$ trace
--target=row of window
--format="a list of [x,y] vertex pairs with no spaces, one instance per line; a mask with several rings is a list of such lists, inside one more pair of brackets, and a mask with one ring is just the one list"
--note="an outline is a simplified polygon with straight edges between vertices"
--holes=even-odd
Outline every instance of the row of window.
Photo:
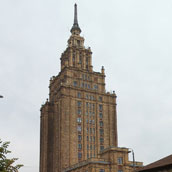
[[95,136],[89,136],[91,137],[87,136],[87,141],[94,142],[95,142]]
[[[89,114],[87,110],[85,113],[86,116],[88,116],[88,113],[90,117],[93,116],[95,116],[95,112],[90,111],[89,110]],[[99,112],[99,118],[102,119],[103,117],[103,113],[101,112]],[[81,109],[78,109],[77,114],[79,115],[83,114],[82,113]]]
[[[81,79],[85,81],[91,81],[91,76],[86,74],[81,74]],[[79,64],[83,63],[82,62],[82,55],[80,55],[79,58]],[[93,78],[95,83],[96,82],[98,81],[98,77],[95,77]],[[86,60],[86,65],[88,65],[88,57]],[[75,58],[73,58],[73,61],[75,61]],[[75,57],[74,53],[73,56]],[[75,77],[75,76],[74,75],[74,77]]]
[[82,74],[82,79],[85,80],[91,80],[90,76],[85,74]]
[[[87,129],[87,133],[89,133],[89,130],[90,132],[90,134],[95,134],[95,128],[90,128],[90,130],[89,129],[88,127]],[[102,128],[100,128],[99,132],[100,130],[100,135],[101,137],[104,133],[104,129]],[[81,132],[81,127],[82,126],[78,125],[78,131]],[[78,140],[82,140],[82,136],[80,135],[78,135]],[[95,137],[93,137],[93,140],[95,140]],[[88,138],[87,141],[89,140]],[[88,136],[87,135],[87,137],[88,137]],[[91,137],[92,137],[92,136],[91,135]],[[91,138],[91,140],[92,140],[92,139]]]
[[89,153],[91,154],[87,153],[87,158],[95,157],[95,151],[94,154],[91,152]]
[[[90,118],[90,120],[86,119],[86,123],[89,124],[93,124],[94,125],[95,124],[95,120],[91,120]],[[79,116],[77,119],[77,123],[81,124],[82,120]],[[103,126],[102,120],[100,123],[100,126]]]
[[[87,143],[87,150],[95,150],[95,145],[90,145],[90,147]],[[82,144],[80,143],[78,143],[78,149],[82,149]]]
[[73,81],[73,86],[76,87],[86,88],[89,89],[98,90],[98,85],[93,85],[93,89],[90,84],[86,83],[83,83],[82,81],[81,86],[77,81]]
[[[85,97],[86,99],[91,100],[96,100],[95,96],[93,95],[86,94]],[[78,98],[82,98],[82,96],[80,92],[78,92],[77,95]],[[99,96],[99,97],[98,99],[101,103],[103,99],[102,96]]]
[[87,150],[91,149],[89,150],[95,150],[95,145],[90,145],[90,147],[87,143]]
[[90,130],[89,130],[89,128],[87,126],[87,133],[89,133],[89,131],[90,131],[90,134],[95,134],[95,128],[90,128]]
[[85,98],[91,100],[96,100],[94,96],[95,95],[90,95],[86,94]]
[[[95,116],[95,112],[89,111],[89,113],[88,112],[87,110],[85,113],[86,116],[88,116],[88,113],[90,117],[93,116],[94,117]],[[102,119],[103,117],[103,113],[101,111],[99,114],[99,118]],[[81,115],[81,111],[82,113],[81,109],[78,109],[78,110],[77,114],[80,115]],[[79,122],[78,120],[80,119],[76,120]]]
[[95,112],[89,111],[89,112],[88,114],[88,109],[85,114],[88,115],[89,113],[89,116],[95,116]]
[[[90,108],[94,109],[95,105],[96,104],[92,103],[86,102],[86,107],[92,109]],[[99,111],[102,111],[103,109],[103,105],[101,104],[99,104]],[[81,107],[82,103],[81,101],[77,101],[77,106],[80,107]]]
[[95,104],[93,103],[86,102],[86,108],[88,109],[89,107],[90,111],[92,108],[93,112],[95,108]]
[[95,124],[95,120],[91,120],[90,118],[90,120],[86,119],[86,123],[89,124],[87,123],[95,125],[93,124]]
[[[76,58],[75,53],[73,53],[73,66],[75,64],[75,60]],[[79,59],[79,64],[82,64],[82,54],[80,54]],[[86,59],[86,64],[88,67],[88,56]],[[82,45],[80,43],[80,42],[81,41],[77,42],[78,46]],[[86,75],[84,76],[83,74],[83,77],[87,77]],[[86,78],[84,78],[84,79],[85,79]]]
[[[86,108],[87,112],[88,112],[88,108],[93,111],[95,111],[95,104],[93,103],[86,102],[86,106],[87,110]],[[81,101],[77,101],[77,104],[78,108],[81,108],[82,102]],[[103,105],[101,104],[99,104],[99,111],[103,111]]]

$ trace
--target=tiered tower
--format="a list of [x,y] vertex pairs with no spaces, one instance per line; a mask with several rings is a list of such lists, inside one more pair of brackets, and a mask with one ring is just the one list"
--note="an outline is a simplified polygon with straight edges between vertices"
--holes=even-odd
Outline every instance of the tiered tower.
[[[104,67],[102,67],[101,72],[97,72],[93,71],[92,60],[92,53],[90,48],[85,48],[84,43],[84,38],[80,36],[81,30],[78,23],[77,14],[77,6],[75,3],[74,10],[74,23],[71,30],[71,35],[68,41],[68,46],[61,56],[61,71],[57,76],[53,76],[50,80],[50,89],[49,100],[41,107],[41,117],[40,160],[40,172],[55,172],[70,171],[75,164],[81,164],[89,159],[97,159],[101,158],[101,153],[105,150],[111,148],[118,148],[116,109],[116,98],[115,91],[111,94],[105,91],[105,78]],[[94,162],[98,162],[101,160],[97,160]]]

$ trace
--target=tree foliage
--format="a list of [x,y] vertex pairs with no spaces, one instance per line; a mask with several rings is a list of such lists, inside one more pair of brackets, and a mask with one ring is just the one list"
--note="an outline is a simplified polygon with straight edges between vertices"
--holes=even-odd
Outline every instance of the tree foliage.
[[18,172],[18,168],[19,169],[24,165],[18,164],[19,165],[14,165],[14,164],[18,159],[19,158],[15,158],[9,159],[7,158],[7,154],[11,153],[12,152],[8,150],[8,145],[9,147],[10,142],[2,142],[0,138],[0,172]]

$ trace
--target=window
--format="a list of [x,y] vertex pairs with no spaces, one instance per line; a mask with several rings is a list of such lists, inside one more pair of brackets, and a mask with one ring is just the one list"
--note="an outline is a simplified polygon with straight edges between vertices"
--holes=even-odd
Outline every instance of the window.
[[78,144],[78,149],[82,149],[82,144]]
[[102,111],[103,109],[103,105],[99,104],[99,111]]
[[118,164],[123,164],[123,158],[122,157],[118,157]]
[[100,135],[103,135],[104,134],[104,130],[102,129],[100,129]]
[[87,88],[87,83],[85,83],[85,88]]
[[86,99],[90,98],[89,97],[87,93],[86,95]]
[[86,57],[86,64],[88,64],[88,57]]
[[82,119],[81,121],[81,118],[77,118],[77,122],[80,123],[81,123]]
[[92,128],[90,128],[90,134],[92,134]]
[[92,112],[93,116],[95,115],[95,112]]
[[103,127],[103,121],[100,121],[100,127]]
[[81,159],[82,157],[82,153],[80,151],[78,154],[78,158]]
[[84,79],[84,74],[82,74],[82,79]]
[[101,151],[104,150],[104,146],[100,146],[100,149]]
[[89,153],[87,153],[87,158],[89,158]]
[[77,113],[79,114],[77,115],[81,115],[81,109],[78,109]]
[[88,83],[88,89],[90,89],[90,85]]
[[99,101],[102,102],[102,98],[103,97],[99,96]]
[[77,87],[75,86],[77,86],[77,81],[73,81],[73,86]]
[[88,109],[89,104],[90,103],[86,102],[86,106]]
[[87,143],[87,150],[89,150],[89,145]]
[[81,107],[81,103],[82,105],[81,101],[78,101],[77,103],[78,107]]
[[82,62],[82,57],[80,55],[79,60],[79,64],[83,63]]
[[123,170],[118,170],[118,172],[123,172]]
[[103,118],[103,113],[101,111],[99,114],[100,119],[101,118]]
[[84,83],[83,84],[82,82],[81,87],[84,88]]
[[92,142],[92,136],[90,136],[90,142]]
[[100,143],[103,143],[104,142],[104,138],[101,137],[100,139]]
[[95,128],[93,128],[93,134],[95,134]]
[[87,141],[89,141],[89,136],[87,136]]
[[98,86],[96,85],[94,85],[93,89],[96,90],[98,89]]
[[[93,112],[95,108],[95,104],[92,104]],[[94,97],[93,96],[93,98],[94,98]]]
[[95,121],[93,119],[92,122],[93,126],[95,123]]
[[80,135],[78,135],[78,141],[81,141],[82,140],[82,136]]
[[77,129],[80,133],[81,131],[81,126],[78,126]]
[[73,54],[73,65],[75,65],[75,54]]
[[81,98],[81,93],[79,91],[77,94],[78,99],[79,98]]
[[93,104],[89,103],[89,107],[91,111],[91,105]]
[[87,134],[89,132],[89,128],[87,126]]
[[88,119],[86,119],[86,123],[88,124]]
[[87,75],[85,73],[84,77],[86,77],[83,79],[87,80]]
[[95,142],[95,136],[93,136],[93,142]]
[[89,123],[92,124],[92,120],[90,120]]
[[104,169],[100,169],[99,172],[105,172],[105,170]]

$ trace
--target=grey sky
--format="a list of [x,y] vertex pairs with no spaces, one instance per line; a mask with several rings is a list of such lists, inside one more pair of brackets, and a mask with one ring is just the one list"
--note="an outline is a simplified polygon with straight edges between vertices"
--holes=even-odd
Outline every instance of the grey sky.
[[93,65],[95,71],[100,71],[102,65],[105,65],[106,79],[106,87],[108,91],[115,90],[118,97],[118,126],[119,146],[132,147],[135,152],[136,160],[142,161],[146,164],[168,155],[172,153],[172,124],[172,48],[172,0],[110,0],[106,1],[94,0],[48,0],[0,0],[0,94],[4,95],[4,99],[0,99],[0,136],[4,141],[11,140],[11,149],[15,157],[19,157],[19,162],[25,165],[20,172],[38,172],[39,166],[39,122],[40,114],[39,110],[41,105],[48,96],[48,88],[50,76],[57,75],[60,70],[60,55],[65,50],[73,21],[73,6],[76,1],[78,5],[79,24],[82,30],[82,34],[85,38],[85,45],[90,46],[93,52]]

